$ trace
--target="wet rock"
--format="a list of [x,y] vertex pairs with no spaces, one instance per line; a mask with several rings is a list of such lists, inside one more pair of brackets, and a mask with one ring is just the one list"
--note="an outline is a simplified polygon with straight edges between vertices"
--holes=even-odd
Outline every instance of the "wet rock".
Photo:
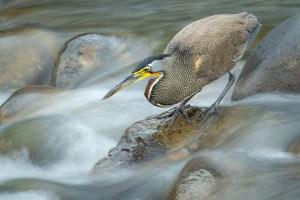
[[205,199],[215,190],[216,184],[215,179],[224,177],[225,176],[222,171],[222,167],[218,166],[218,164],[212,162],[211,160],[204,157],[199,157],[191,160],[186,164],[180,173],[175,181],[169,194],[167,199],[172,200],[179,199],[177,200],[201,199]]
[[62,90],[53,87],[45,86],[29,86],[20,89],[15,92],[1,105],[0,110],[0,124],[5,122],[26,108],[31,104],[35,103],[43,98],[48,98],[50,94],[53,94],[58,93]]
[[0,91],[18,88],[29,85],[35,85],[39,84],[46,85],[50,85],[51,71],[52,67],[55,61],[55,58],[59,49],[60,43],[60,39],[56,33],[52,31],[34,26],[22,26],[4,30],[0,30],[0,67],[1,65],[0,74]]
[[[299,184],[299,162],[287,155],[288,160],[296,162],[286,162],[283,166],[281,162],[277,162],[269,157],[279,152],[265,151],[264,150],[260,153],[253,151],[253,149],[245,149],[242,151],[235,149],[219,149],[216,151],[211,151],[201,152],[194,158],[186,164],[173,185],[172,189],[169,194],[168,199],[262,199],[272,199],[283,194],[288,194],[291,198],[282,198],[285,199],[296,199],[297,194],[294,192]],[[195,198],[188,198],[190,197],[197,197]]]
[[[251,150],[247,149],[242,150],[232,149],[229,148],[225,150],[223,148],[216,150],[199,152],[190,159],[185,165],[171,186],[167,199],[171,200],[176,199],[184,200],[185,199],[215,199],[210,197],[216,192],[229,185],[236,185],[235,181],[246,179],[249,174],[251,178],[254,174],[257,176],[265,174],[270,168],[272,172],[277,170],[279,166],[269,161],[269,159],[264,159],[262,155],[268,154],[266,151],[259,155]],[[291,168],[295,167],[292,163]],[[265,162],[261,162],[263,158]],[[219,197],[218,199],[223,199]]]
[[232,133],[234,127],[243,120],[247,120],[244,124],[245,126],[249,123],[253,123],[261,118],[259,117],[253,118],[250,121],[248,118],[261,112],[260,107],[223,107],[220,115],[213,115],[199,130],[197,127],[202,119],[202,112],[201,108],[191,107],[187,111],[192,123],[191,124],[187,124],[184,117],[181,114],[175,121],[174,125],[170,126],[168,112],[163,113],[157,116],[153,116],[145,119],[134,124],[126,130],[124,134],[119,141],[116,147],[110,150],[108,154],[108,157],[101,160],[94,166],[93,172],[97,174],[104,169],[118,167],[125,167],[143,163],[162,157],[168,157],[168,159],[175,160],[181,159],[194,152],[208,147],[213,148],[222,144],[228,140],[228,138],[221,136],[228,130],[227,135]]
[[[279,157],[271,159],[269,158],[279,153],[272,150],[267,150],[265,149],[260,152],[255,151],[255,149],[239,149],[221,148],[217,150],[209,150],[198,152],[185,165],[172,185],[167,199],[171,200],[176,199],[184,200],[187,199],[244,199],[243,194],[247,193],[247,199],[259,199],[263,196],[270,196],[263,199],[271,199],[279,194],[284,190],[292,191],[295,190],[288,186],[284,188],[281,184],[282,182],[297,183],[293,186],[299,185],[299,180],[296,174],[299,173],[299,162],[292,158],[287,154],[285,154],[290,161],[292,160],[296,162],[287,162],[283,165],[278,164],[275,160]],[[228,198],[223,198],[225,194]],[[278,191],[273,189],[275,188],[279,189]]]
[[[147,118],[134,124],[127,129],[119,141],[116,147],[110,150],[108,154],[108,157],[101,160],[96,164],[94,168],[94,173],[99,169],[104,169],[110,166],[127,166],[136,163],[142,163],[164,155],[172,148],[182,144],[186,138],[187,134],[191,132],[197,125],[198,119],[192,121],[192,125],[187,125],[184,118],[180,115],[176,121],[176,126],[172,127],[168,125],[168,118],[159,118],[159,116],[155,116]],[[198,108],[193,108],[188,110],[189,116],[193,116],[202,112]],[[163,116],[169,113],[164,113],[160,115]]]
[[[115,61],[123,58],[130,54],[133,47],[137,45],[136,42],[131,39],[127,38],[123,38],[112,35],[103,34],[99,33],[85,33],[76,36],[67,41],[60,50],[58,58],[53,69],[51,82],[53,86],[64,88],[71,88],[75,85],[82,81],[91,74],[95,73],[95,70],[99,70],[105,66],[111,67]],[[124,66],[123,64],[120,66]]]
[[260,43],[253,51],[253,52],[249,57],[240,75],[235,87],[232,98],[234,100],[240,100],[246,97],[262,93],[272,93],[276,92],[285,93],[300,93],[300,36],[300,13],[283,22],[273,29]]

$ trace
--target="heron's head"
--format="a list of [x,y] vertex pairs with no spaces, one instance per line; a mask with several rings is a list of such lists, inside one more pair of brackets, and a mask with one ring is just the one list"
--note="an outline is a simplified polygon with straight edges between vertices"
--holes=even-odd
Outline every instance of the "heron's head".
[[130,85],[137,82],[147,78],[150,77],[157,77],[161,76],[162,65],[163,64],[159,62],[165,58],[170,56],[170,54],[160,54],[162,55],[152,56],[145,59],[137,65],[137,66],[129,76],[119,84],[109,91],[101,100],[105,100],[109,98],[118,92]]

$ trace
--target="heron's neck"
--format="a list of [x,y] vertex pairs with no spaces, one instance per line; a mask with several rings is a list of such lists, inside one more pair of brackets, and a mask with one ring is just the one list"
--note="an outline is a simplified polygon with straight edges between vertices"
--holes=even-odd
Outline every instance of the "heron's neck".
[[150,100],[150,97],[153,89],[156,84],[163,78],[164,74],[164,72],[160,72],[159,71],[160,75],[159,77],[150,79],[145,90],[145,94],[144,92],[146,98],[149,100]]

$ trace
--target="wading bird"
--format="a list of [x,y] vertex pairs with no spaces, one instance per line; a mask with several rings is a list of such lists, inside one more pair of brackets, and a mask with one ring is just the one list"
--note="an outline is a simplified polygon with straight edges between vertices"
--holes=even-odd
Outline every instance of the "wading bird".
[[229,72],[234,67],[236,63],[243,55],[246,49],[250,46],[260,29],[261,25],[255,16],[249,12],[244,12],[237,14],[228,14],[216,15],[201,19],[190,24],[177,33],[164,50],[163,54],[149,57],[138,64],[129,77],[128,77],[104,96],[102,100],[107,99],[119,91],[133,83],[137,82],[149,77],[155,77],[150,79],[145,90],[145,96],[149,102],[156,106],[163,107],[168,107],[178,105],[172,114],[172,124],[179,113],[183,113],[188,122],[190,122],[189,118],[186,112],[186,103],[206,85],[226,74],[229,73],[229,80],[225,88],[219,97],[205,113],[213,113],[217,111],[220,103],[223,98],[235,81],[235,76]]

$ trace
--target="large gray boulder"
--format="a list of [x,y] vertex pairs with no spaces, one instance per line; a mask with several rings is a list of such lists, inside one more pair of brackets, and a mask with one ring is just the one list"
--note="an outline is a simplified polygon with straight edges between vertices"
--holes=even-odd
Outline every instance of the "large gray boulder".
[[300,13],[283,22],[273,29],[260,43],[253,51],[253,52],[249,57],[240,75],[235,87],[232,98],[234,100],[240,100],[246,97],[262,93],[300,93],[300,23]]
[[129,54],[136,54],[135,50],[140,48],[140,52],[142,49],[147,52],[146,48],[141,48],[141,44],[138,40],[134,40],[127,37],[122,37],[99,33],[82,33],[68,40],[62,47],[59,53],[58,58],[53,69],[51,82],[52,86],[63,88],[72,88],[85,81],[85,79],[89,79],[99,73],[99,71],[105,67],[114,67],[115,61],[120,61],[117,65],[117,67],[121,67],[125,65],[125,63],[121,61],[127,58]]
[[0,92],[9,89],[14,89],[29,85],[35,85],[40,84],[49,86],[51,77],[51,69],[54,64],[57,53],[61,44],[61,38],[53,31],[47,29],[34,26],[20,26],[0,31]]

